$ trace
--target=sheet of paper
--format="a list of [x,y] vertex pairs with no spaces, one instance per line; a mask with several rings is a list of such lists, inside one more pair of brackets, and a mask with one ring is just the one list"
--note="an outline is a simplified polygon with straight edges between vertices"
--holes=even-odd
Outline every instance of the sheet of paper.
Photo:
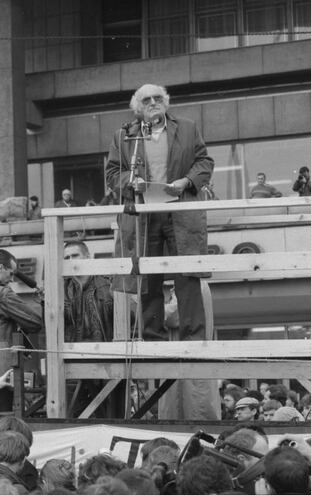
[[170,195],[166,190],[169,186],[165,183],[151,182],[146,182],[146,190],[144,194],[143,193],[145,203],[156,203],[176,201],[180,198],[179,197]]

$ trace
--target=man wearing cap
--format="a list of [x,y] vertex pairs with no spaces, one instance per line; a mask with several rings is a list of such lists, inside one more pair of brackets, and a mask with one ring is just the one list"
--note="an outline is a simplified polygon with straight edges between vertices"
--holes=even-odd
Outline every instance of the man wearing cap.
[[236,417],[238,421],[253,421],[258,418],[259,401],[256,399],[252,397],[243,397],[236,403],[235,408],[236,413],[235,416]]

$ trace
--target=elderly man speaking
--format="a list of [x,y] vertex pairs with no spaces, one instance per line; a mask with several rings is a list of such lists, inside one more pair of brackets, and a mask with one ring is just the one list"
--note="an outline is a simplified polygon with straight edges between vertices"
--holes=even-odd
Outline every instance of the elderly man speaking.
[[[138,193],[142,192],[148,183],[168,184],[166,190],[180,201],[196,201],[203,185],[208,184],[212,174],[214,163],[207,153],[206,147],[194,121],[182,118],[176,118],[168,113],[169,97],[164,87],[146,83],[136,91],[131,100],[130,106],[134,113],[135,120],[116,132],[110,150],[106,169],[108,185],[119,194],[125,204],[132,203],[134,199],[134,189],[131,180],[131,163],[135,146],[135,137],[141,138],[138,142],[136,158],[138,181]],[[205,211],[187,211],[187,212],[157,213],[142,216],[140,232],[142,238],[140,256],[162,256],[165,244],[169,256],[184,255],[207,254],[207,225]],[[177,274],[174,278],[178,306],[180,326],[179,333],[180,340],[200,340],[205,338],[205,319],[199,277]],[[164,322],[163,274],[154,274],[147,277],[147,284],[142,283],[143,338],[147,340],[166,340]],[[116,256],[135,256],[135,217],[126,214],[120,217],[120,233],[116,248]],[[133,281],[128,277],[116,277],[115,289],[135,292]],[[138,194],[138,202],[143,202],[143,195]]]

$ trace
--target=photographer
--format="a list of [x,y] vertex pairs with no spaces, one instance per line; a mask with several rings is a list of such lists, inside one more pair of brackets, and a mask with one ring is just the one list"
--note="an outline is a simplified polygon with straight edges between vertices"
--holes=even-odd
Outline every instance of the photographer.
[[292,188],[293,190],[294,191],[299,193],[299,196],[311,196],[311,190],[310,173],[309,168],[305,166],[304,166],[299,169],[299,175]]

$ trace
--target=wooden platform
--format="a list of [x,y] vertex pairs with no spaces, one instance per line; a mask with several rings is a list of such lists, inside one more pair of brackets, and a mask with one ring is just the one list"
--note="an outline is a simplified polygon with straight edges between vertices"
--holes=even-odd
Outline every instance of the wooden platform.
[[[64,342],[63,299],[63,277],[93,274],[130,274],[132,269],[132,259],[63,261],[63,219],[69,213],[67,208],[42,210],[45,217],[45,262],[46,304],[45,315],[47,336],[48,384],[47,410],[49,418],[66,418],[65,383],[67,379],[94,378],[103,378],[116,381],[130,377],[166,379],[201,378],[215,379],[228,377],[235,378],[295,378],[308,381],[311,374],[311,344],[308,340],[268,341],[215,341],[181,342],[127,342],[68,344]],[[140,274],[157,273],[199,272],[230,273],[233,280],[273,280],[303,278],[311,277],[311,252],[292,252],[231,255],[146,258],[140,258],[138,263]],[[249,212],[260,210],[269,217],[269,209],[278,207],[286,210],[285,216],[288,222],[291,215],[297,215],[295,209],[311,205],[311,198],[290,197],[259,200],[241,200],[137,205],[137,212],[144,213],[163,211],[207,210],[208,215],[228,209]],[[70,216],[114,214],[123,212],[123,206],[70,208]],[[119,340],[126,340],[129,331],[127,314],[123,313],[116,318],[119,327],[114,330]]]

